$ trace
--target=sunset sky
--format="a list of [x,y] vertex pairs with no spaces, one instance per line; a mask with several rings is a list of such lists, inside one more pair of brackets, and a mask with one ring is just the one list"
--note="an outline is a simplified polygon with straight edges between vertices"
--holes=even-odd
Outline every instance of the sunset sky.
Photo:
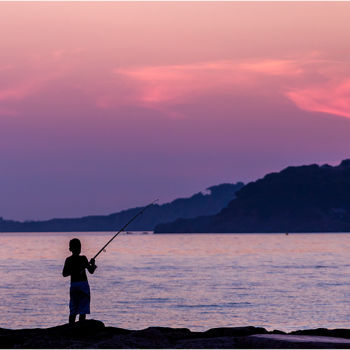
[[161,203],[183,196],[188,196],[218,183],[256,180],[269,172],[282,170],[285,166],[318,163],[338,164],[342,159],[350,158],[350,87],[349,2],[71,2],[0,2],[0,215],[5,219],[45,219],[55,217],[74,217],[93,214],[107,214],[134,206],[140,206],[159,198]]

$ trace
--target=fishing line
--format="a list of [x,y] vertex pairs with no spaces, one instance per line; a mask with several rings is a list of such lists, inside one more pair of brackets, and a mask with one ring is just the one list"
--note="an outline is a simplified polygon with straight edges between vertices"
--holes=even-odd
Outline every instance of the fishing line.
[[120,232],[124,231],[127,226],[140,215],[148,208],[154,204],[154,203],[159,200],[157,198],[156,200],[146,206],[133,217],[113,236],[98,252],[93,258],[94,259],[96,259],[99,254],[103,251],[105,251],[105,248],[113,241],[115,237],[117,237]]

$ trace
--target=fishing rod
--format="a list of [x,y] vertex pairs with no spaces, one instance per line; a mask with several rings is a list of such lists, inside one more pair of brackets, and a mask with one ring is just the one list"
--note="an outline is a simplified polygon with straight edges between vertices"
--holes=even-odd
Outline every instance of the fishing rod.
[[94,259],[96,259],[99,254],[103,251],[105,250],[105,249],[114,239],[120,232],[124,231],[127,226],[140,215],[149,207],[153,205],[159,199],[156,199],[156,200],[146,206],[133,217],[113,236],[98,252],[93,258]]

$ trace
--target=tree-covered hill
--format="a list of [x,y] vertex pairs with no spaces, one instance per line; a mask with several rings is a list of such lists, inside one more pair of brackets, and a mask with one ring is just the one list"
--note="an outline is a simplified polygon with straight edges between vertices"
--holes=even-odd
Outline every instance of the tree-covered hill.
[[176,232],[231,232],[235,233],[272,232],[350,232],[350,159],[342,161],[338,166],[321,165],[323,166],[313,165],[289,167],[278,173],[270,173],[263,178],[248,184],[236,193],[236,198],[229,203],[227,207],[215,215],[198,217],[193,219],[179,219],[171,223],[158,225],[155,229],[155,233]]

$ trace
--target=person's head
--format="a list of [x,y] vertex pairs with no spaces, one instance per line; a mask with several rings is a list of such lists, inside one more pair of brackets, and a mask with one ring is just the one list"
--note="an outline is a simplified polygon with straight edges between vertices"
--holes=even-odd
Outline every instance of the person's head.
[[71,240],[70,239],[69,245],[69,249],[72,253],[74,255],[79,255],[81,251],[81,243],[79,239],[75,238]]

